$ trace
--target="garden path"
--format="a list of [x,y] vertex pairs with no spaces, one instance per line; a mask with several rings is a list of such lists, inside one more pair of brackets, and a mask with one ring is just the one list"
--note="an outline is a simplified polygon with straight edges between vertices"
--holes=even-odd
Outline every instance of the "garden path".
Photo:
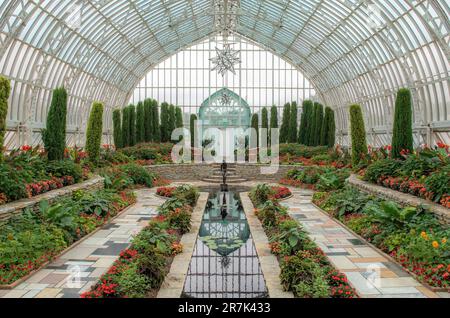
[[345,274],[352,285],[362,297],[373,298],[430,298],[449,297],[449,293],[434,293],[420,283],[398,265],[391,261],[376,249],[370,246],[312,204],[313,191],[302,189],[290,188],[293,194],[291,198],[281,203],[288,208],[290,215],[300,223],[332,262],[335,267]]
[[20,284],[12,290],[0,290],[0,297],[7,298],[78,298],[81,293],[88,291],[109,268],[118,257],[122,250],[129,247],[132,237],[139,232],[147,225],[149,220],[157,214],[156,208],[162,204],[165,200],[155,195],[156,188],[136,190],[137,202],[115,218],[111,222],[76,245],[61,256]]

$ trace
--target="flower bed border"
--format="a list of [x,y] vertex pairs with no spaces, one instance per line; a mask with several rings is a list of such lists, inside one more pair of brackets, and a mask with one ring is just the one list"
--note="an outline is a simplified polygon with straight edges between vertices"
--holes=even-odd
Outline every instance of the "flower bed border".
[[355,232],[342,222],[335,217],[328,213],[319,206],[313,202],[310,203],[317,208],[321,213],[331,218],[337,223],[348,231],[360,240],[364,242],[370,247],[374,249],[381,254],[381,255],[397,265],[410,275],[426,288],[435,293],[438,292],[445,292],[449,293],[450,289],[435,287],[433,287],[419,279],[417,275],[409,270],[409,269],[403,266],[395,259],[391,256],[380,249]]
[[348,179],[348,183],[362,191],[367,193],[376,195],[389,200],[393,200],[403,206],[412,206],[416,207],[422,205],[429,207],[430,211],[436,215],[441,221],[445,223],[450,224],[450,209],[447,208],[439,204],[405,193],[381,186],[368,182],[359,179],[356,175],[352,174]]
[[104,188],[104,178],[98,176],[94,176],[87,180],[68,186],[53,190],[28,198],[18,200],[7,203],[0,206],[0,221],[5,221],[16,215],[20,214],[25,209],[29,208],[35,210],[39,208],[39,203],[45,200],[49,201],[50,204],[64,197],[72,195],[73,192],[80,190],[85,190],[89,191],[100,190]]
[[100,226],[90,233],[86,235],[66,248],[62,251],[50,259],[52,260],[47,261],[37,268],[23,277],[10,284],[2,285],[0,283],[0,290],[11,290],[13,289],[28,279],[39,271],[43,269],[52,262],[58,258],[59,258],[86,240],[99,231],[105,226],[109,224],[128,210],[136,204],[134,202],[117,213],[118,214]]

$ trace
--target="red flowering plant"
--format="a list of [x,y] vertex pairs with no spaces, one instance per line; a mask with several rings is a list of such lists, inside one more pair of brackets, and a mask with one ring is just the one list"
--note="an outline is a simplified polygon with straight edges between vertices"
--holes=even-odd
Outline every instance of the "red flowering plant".
[[161,187],[156,190],[156,194],[160,196],[168,197],[169,198],[173,197],[173,194],[176,189],[176,187]]
[[281,187],[273,186],[272,188],[271,186],[272,193],[273,191],[272,197],[277,200],[286,198],[292,195],[291,191],[286,187]]

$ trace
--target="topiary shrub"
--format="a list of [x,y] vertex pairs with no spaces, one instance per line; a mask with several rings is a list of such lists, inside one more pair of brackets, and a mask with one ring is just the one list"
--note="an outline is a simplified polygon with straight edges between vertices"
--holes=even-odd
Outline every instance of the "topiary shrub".
[[1,162],[3,158],[3,154],[4,138],[6,130],[6,120],[8,109],[8,100],[10,93],[11,88],[9,80],[2,76],[0,76],[0,162]]
[[297,129],[298,121],[297,122],[298,114],[298,110],[297,103],[293,102],[291,105],[289,125],[288,137],[288,141],[291,143],[296,143],[298,138],[297,134],[298,128]]
[[94,102],[90,114],[86,134],[86,144],[85,148],[89,158],[93,162],[98,162],[100,154],[100,147],[102,138],[103,126],[103,104],[99,102]]
[[47,117],[46,128],[42,130],[42,137],[45,149],[49,160],[62,160],[64,157],[64,153],[66,142],[66,127],[67,105],[67,91],[63,88],[58,88],[53,91],[52,102]]
[[190,127],[191,143],[191,147],[194,147],[195,145],[195,123],[197,120],[197,116],[195,114],[191,114],[190,119]]
[[144,105],[141,101],[137,104],[136,111],[136,143],[141,143],[145,141],[145,122]]
[[366,155],[368,151],[366,139],[366,134],[364,121],[362,111],[360,105],[350,105],[350,122],[351,130],[352,152],[352,163],[355,168],[363,159]]
[[286,103],[283,109],[283,113],[282,124],[280,130],[280,142],[283,143],[287,143],[288,141],[289,122],[290,113],[291,107],[289,103]]
[[402,158],[401,154],[402,150],[406,150],[412,153],[413,151],[413,142],[412,119],[412,108],[411,93],[409,89],[403,88],[398,91],[395,107],[395,111],[393,128],[392,149],[392,158]]
[[113,112],[113,134],[114,142],[116,149],[119,149],[123,147],[122,142],[122,133],[121,114],[121,110],[116,108]]

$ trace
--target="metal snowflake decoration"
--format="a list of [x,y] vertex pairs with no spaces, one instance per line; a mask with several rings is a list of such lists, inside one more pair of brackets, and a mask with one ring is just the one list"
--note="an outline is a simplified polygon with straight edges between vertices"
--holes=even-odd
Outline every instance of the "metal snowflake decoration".
[[218,70],[216,71],[223,76],[224,76],[227,71],[231,71],[234,74],[236,74],[235,69],[235,65],[240,64],[242,60],[238,56],[240,52],[232,49],[230,44],[224,44],[224,48],[225,49],[221,50],[216,47],[217,56],[209,60],[215,65],[212,69],[212,71]]
[[231,103],[231,96],[224,92],[223,94],[222,92],[221,98],[220,96],[219,103],[223,106],[232,104]]

